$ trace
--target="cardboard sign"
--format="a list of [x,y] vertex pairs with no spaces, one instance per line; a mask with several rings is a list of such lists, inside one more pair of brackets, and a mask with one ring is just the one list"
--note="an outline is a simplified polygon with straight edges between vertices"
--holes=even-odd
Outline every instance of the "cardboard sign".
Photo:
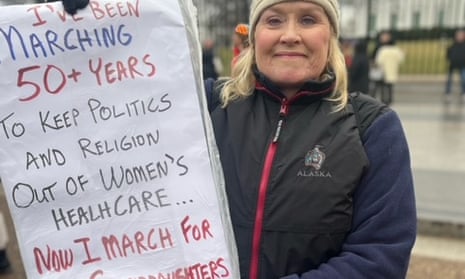
[[73,17],[65,13],[60,2],[37,5],[1,7],[0,39],[0,174],[14,222],[28,278],[151,278],[238,278],[236,257],[226,205],[222,202],[224,191],[217,184],[216,162],[212,161],[208,137],[211,133],[203,120],[201,81],[197,77],[195,47],[190,46],[188,29],[195,29],[195,20],[186,17],[182,9],[189,9],[191,2],[130,0],[126,1],[92,1],[88,7]]

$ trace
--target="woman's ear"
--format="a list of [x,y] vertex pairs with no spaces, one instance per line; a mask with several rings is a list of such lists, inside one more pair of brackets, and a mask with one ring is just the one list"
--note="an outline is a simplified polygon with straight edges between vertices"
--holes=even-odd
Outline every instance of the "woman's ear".
[[63,5],[65,10],[67,13],[72,15],[76,14],[79,9],[83,9],[89,4],[89,0],[62,0]]

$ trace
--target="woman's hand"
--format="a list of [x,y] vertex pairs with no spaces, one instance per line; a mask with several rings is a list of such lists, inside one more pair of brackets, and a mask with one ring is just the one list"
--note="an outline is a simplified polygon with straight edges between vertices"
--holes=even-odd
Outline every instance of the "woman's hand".
[[77,10],[82,9],[83,9],[89,4],[89,0],[62,0],[63,5],[66,12],[72,15],[76,14]]

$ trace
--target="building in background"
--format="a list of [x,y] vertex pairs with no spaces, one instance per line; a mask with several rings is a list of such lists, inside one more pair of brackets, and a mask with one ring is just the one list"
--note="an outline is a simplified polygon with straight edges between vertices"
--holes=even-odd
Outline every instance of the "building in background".
[[[415,29],[452,28],[465,27],[465,0],[343,0],[339,0],[341,7],[341,33],[344,38],[374,38],[379,31],[386,30],[402,31]],[[191,0],[198,8],[198,18],[200,37],[202,41],[208,38],[213,39],[220,45],[230,45],[231,33],[238,22],[248,22],[249,7],[251,0]],[[0,4],[19,4],[41,2],[41,0],[0,0]]]
[[351,38],[369,37],[373,38],[380,30],[393,30],[402,31],[420,29],[426,29],[457,28],[465,26],[465,0],[392,0],[388,1],[378,0],[340,0],[341,6],[341,27],[343,36]]

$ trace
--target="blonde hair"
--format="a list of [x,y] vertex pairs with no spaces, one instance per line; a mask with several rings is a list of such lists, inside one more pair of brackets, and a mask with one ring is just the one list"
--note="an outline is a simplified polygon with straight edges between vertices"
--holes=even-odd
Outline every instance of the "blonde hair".
[[[255,86],[256,80],[253,72],[253,68],[255,64],[255,60],[254,45],[251,45],[243,51],[231,73],[231,77],[225,81],[221,94],[222,105],[225,107],[232,102],[239,99],[245,98],[253,94]],[[335,76],[335,86],[333,91],[327,99],[327,100],[335,103],[335,111],[340,111],[345,107],[348,101],[348,92],[347,88],[348,84],[347,75],[347,71],[343,53],[342,53],[339,42],[333,31],[333,35],[330,40],[327,69],[333,72]],[[324,80],[326,72],[321,75]]]

